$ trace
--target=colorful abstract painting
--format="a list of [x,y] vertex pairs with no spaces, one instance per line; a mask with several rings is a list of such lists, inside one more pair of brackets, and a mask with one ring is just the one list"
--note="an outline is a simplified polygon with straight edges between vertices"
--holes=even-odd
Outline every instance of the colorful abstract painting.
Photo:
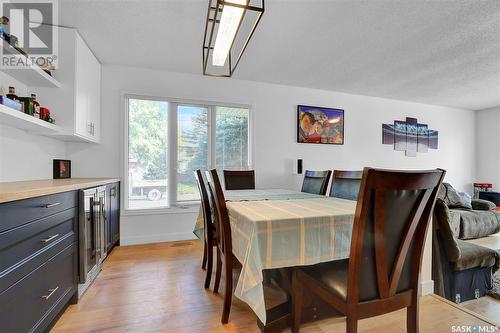
[[340,145],[344,144],[344,110],[340,109],[321,107],[298,105],[297,124],[297,142],[302,143],[333,144]]

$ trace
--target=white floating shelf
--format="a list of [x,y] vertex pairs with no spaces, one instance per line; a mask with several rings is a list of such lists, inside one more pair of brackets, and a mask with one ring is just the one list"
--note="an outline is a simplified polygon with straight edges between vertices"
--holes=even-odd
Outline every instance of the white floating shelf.
[[[61,84],[54,78],[48,74],[37,65],[32,63],[28,68],[19,68],[13,69],[3,68],[2,71],[3,71],[17,80],[31,87],[43,87],[60,88]],[[12,52],[17,52],[17,56],[26,57],[14,49]]]
[[96,143],[98,143],[98,139],[91,139],[81,136],[77,134],[68,133],[62,131],[49,134],[47,135],[53,138],[61,141],[72,142]]
[[59,126],[47,122],[6,106],[0,103],[0,124],[9,126],[17,128],[34,134],[49,135],[53,135],[62,131]]
[[93,140],[74,134],[64,132],[60,126],[47,122],[4,105],[0,103],[0,125],[4,125],[20,129],[32,134],[41,135],[49,137],[57,140],[71,142],[76,142],[97,143],[97,140]]

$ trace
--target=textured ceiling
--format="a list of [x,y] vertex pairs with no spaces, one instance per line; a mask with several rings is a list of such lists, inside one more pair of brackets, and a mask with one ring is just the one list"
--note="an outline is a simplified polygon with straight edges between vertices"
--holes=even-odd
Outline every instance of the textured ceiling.
[[[234,78],[338,91],[470,109],[481,109],[500,105],[500,0],[439,1],[395,0],[376,1],[282,0],[267,0],[265,13],[235,73]],[[107,64],[116,64],[201,74],[201,51],[207,4],[206,0],[137,1],[109,0],[92,1],[60,0],[60,24],[77,28],[101,61]]]

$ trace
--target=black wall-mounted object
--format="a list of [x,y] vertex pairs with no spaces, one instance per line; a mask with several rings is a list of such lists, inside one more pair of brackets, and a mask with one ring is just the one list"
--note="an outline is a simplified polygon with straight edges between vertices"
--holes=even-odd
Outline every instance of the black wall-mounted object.
[[302,174],[303,172],[303,161],[302,159],[298,159],[297,162],[297,172],[298,174]]
[[69,160],[54,159],[53,162],[53,179],[62,179],[71,178],[71,161]]

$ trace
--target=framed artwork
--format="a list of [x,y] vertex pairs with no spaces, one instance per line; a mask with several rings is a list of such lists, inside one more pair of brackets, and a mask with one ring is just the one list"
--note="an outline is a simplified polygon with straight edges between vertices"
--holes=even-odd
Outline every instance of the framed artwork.
[[71,178],[71,161],[69,160],[54,159],[53,162],[53,178],[56,179],[60,179]]
[[417,124],[418,126],[417,147],[417,151],[423,153],[424,153],[428,152],[429,144],[428,125],[426,124]]
[[340,109],[332,108],[298,105],[297,110],[297,143],[304,143],[329,144],[344,145],[344,110]]
[[418,126],[417,119],[415,118],[410,118],[408,117],[406,121],[407,125],[406,142],[407,140],[406,155],[406,156],[411,157],[416,157],[417,147]]
[[398,151],[405,151],[407,146],[406,135],[407,126],[406,122],[402,121],[394,121],[394,133],[395,131],[394,138],[394,149]]
[[426,153],[430,149],[438,149],[438,131],[430,129],[427,124],[418,123],[416,118],[407,117],[405,121],[395,120],[393,124],[382,124],[382,144],[394,145],[394,150],[401,151],[405,151],[406,156],[411,157],[415,157],[417,152],[422,153]]

